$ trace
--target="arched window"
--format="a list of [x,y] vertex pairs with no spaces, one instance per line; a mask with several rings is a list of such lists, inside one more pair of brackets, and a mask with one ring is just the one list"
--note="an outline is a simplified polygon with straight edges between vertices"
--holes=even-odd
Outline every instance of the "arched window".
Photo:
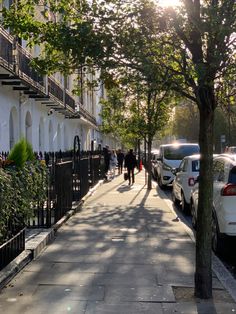
[[12,149],[17,140],[17,132],[18,128],[17,123],[17,113],[16,108],[12,108],[10,113],[9,122],[9,148]]
[[64,148],[66,151],[69,147],[68,138],[67,129],[65,125],[64,128]]
[[58,123],[57,130],[57,149],[58,151],[62,149],[61,144],[61,129],[59,124]]
[[49,126],[49,151],[53,152],[54,151],[53,142],[53,129],[52,122],[50,119]]
[[44,134],[44,121],[42,117],[40,118],[39,131],[39,150],[40,152],[44,152],[45,150]]
[[26,140],[30,143],[32,143],[32,120],[30,112],[28,111],[26,115],[25,122],[25,136]]

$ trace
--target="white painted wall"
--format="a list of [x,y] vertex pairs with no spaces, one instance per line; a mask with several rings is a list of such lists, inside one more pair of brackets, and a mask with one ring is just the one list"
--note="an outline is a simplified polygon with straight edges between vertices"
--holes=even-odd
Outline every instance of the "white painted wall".
[[[79,135],[81,146],[81,150],[91,150],[91,140],[96,140],[95,149],[100,143],[103,147],[106,144],[113,144],[108,136],[105,140],[100,132],[92,127],[90,123],[80,119],[65,119],[65,116],[55,111],[50,115],[48,115],[49,107],[39,102],[29,98],[18,91],[13,91],[12,87],[0,85],[0,151],[9,151],[11,147],[19,140],[21,136],[27,137],[31,143],[34,151],[63,151],[73,149],[74,136]],[[100,121],[99,115],[100,109],[99,98],[100,100],[100,92],[98,91],[94,93],[93,104],[86,104],[86,109],[91,111],[93,110],[97,121]],[[95,109],[91,109],[93,105]]]

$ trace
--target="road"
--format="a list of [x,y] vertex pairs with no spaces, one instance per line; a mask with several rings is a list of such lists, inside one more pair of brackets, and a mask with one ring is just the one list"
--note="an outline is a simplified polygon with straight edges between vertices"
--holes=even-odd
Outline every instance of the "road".
[[[236,256],[235,251],[231,248],[234,248],[236,243],[236,239],[231,240],[233,241],[229,241],[229,246],[228,244],[227,249],[223,256],[219,256],[218,254],[218,257],[222,262],[225,266],[231,273],[234,277],[236,280]],[[180,207],[173,205],[177,215],[187,226],[193,230],[191,220],[191,216],[183,214]],[[166,199],[170,201],[172,200],[171,193],[171,188],[169,187],[163,191],[165,196],[166,196]]]

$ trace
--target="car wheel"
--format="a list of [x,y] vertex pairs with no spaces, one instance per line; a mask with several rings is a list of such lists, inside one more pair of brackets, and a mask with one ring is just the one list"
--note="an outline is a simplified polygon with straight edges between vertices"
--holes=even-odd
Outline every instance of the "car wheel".
[[223,252],[224,244],[224,240],[222,235],[220,234],[217,219],[213,213],[212,222],[212,248],[215,253],[219,254]]
[[173,189],[172,192],[172,200],[174,204],[178,206],[180,204],[180,200],[177,199],[175,195]]
[[162,189],[164,189],[165,186],[162,184],[161,178],[159,175],[157,179],[158,182],[158,186]]
[[181,194],[181,207],[184,214],[189,214],[189,204],[187,203],[186,202],[183,191]]
[[197,220],[196,211],[192,200],[191,199],[190,206],[190,210],[192,218],[191,218],[193,229],[196,230],[197,228]]

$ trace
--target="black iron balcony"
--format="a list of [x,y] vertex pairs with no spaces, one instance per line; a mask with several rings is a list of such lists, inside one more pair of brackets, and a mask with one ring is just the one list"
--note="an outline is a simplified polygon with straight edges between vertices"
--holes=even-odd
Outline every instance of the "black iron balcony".
[[94,125],[97,126],[96,118],[92,115],[87,110],[80,106],[79,108],[79,112],[82,117],[89,121]]
[[18,66],[19,70],[19,77],[23,79],[38,89],[42,92],[46,91],[45,90],[44,82],[43,77],[38,71],[32,68],[30,64],[32,60],[32,56],[24,49],[19,45],[17,45],[18,62],[19,62]]
[[59,103],[63,104],[63,90],[61,86],[52,78],[54,77],[50,77],[49,79],[48,77],[48,90],[49,96],[52,96],[55,100],[61,102]]
[[72,95],[71,96],[67,90],[66,93],[65,98],[66,106],[70,107],[74,112],[75,109],[75,100]]
[[[33,58],[30,53],[18,44],[15,44],[13,37],[0,26],[0,66],[5,69],[2,74],[0,71],[0,80],[2,85],[7,85],[12,86],[13,90],[23,91],[29,98],[33,98],[39,101],[43,101],[47,104],[55,105],[57,109],[66,114],[75,114],[75,100],[68,90],[66,90],[52,77],[47,78],[47,80],[35,69],[31,65]],[[48,83],[48,96],[46,92],[46,83]],[[6,74],[6,70],[8,70]]]
[[1,26],[0,28],[0,62],[1,66],[2,66],[9,70],[13,70],[13,39]]

